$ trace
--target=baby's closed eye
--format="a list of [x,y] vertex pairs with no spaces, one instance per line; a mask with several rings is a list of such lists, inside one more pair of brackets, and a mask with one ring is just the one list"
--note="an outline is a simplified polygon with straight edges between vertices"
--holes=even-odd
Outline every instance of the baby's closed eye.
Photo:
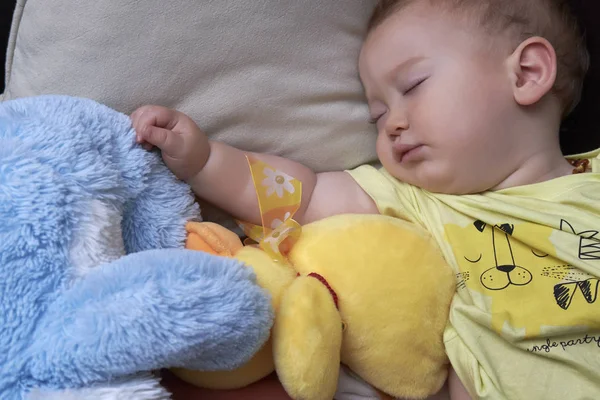
[[428,78],[428,77],[424,76],[426,77],[422,77],[415,79],[410,80],[405,86],[405,89],[401,90],[404,96],[408,95],[412,93],[425,82]]
[[378,121],[385,115],[387,111],[387,107],[380,102],[376,102],[376,103],[369,106],[370,112],[369,124],[377,124]]

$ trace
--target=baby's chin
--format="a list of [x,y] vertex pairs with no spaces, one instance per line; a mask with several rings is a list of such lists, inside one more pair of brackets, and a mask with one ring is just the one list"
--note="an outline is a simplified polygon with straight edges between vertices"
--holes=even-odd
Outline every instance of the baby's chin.
[[440,194],[457,195],[471,194],[477,192],[474,188],[471,188],[468,179],[461,178],[458,173],[453,173],[451,169],[439,165],[435,165],[432,161],[424,161],[417,163],[411,163],[383,162],[382,160],[382,164],[389,174],[400,181],[420,188],[429,192]]

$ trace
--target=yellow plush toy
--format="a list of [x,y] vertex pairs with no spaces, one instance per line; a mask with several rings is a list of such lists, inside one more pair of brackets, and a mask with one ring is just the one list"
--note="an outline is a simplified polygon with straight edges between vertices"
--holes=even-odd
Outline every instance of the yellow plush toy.
[[222,389],[240,388],[264,378],[275,370],[289,397],[300,400],[331,400],[336,392],[340,363],[344,364],[364,380],[380,391],[381,397],[424,398],[439,391],[446,379],[448,363],[442,339],[455,286],[454,276],[430,236],[418,226],[399,219],[377,215],[342,215],[328,218],[300,227],[292,218],[301,202],[301,182],[256,159],[248,159],[256,190],[263,227],[244,224],[245,233],[259,246],[243,246],[236,234],[220,226],[209,223],[188,223],[187,248],[239,259],[254,270],[259,284],[271,293],[275,319],[270,339],[248,364],[235,371],[224,372],[174,371],[183,380],[205,388]]
[[198,386],[221,389],[242,387],[263,378],[275,370],[288,394],[295,399],[332,399],[336,390],[340,362],[347,365],[352,371],[385,395],[402,398],[424,398],[439,391],[446,379],[448,363],[444,350],[442,337],[455,284],[454,276],[427,233],[415,225],[398,219],[377,215],[343,215],[329,218],[303,226],[298,238],[286,254],[286,261],[276,260],[266,252],[254,246],[243,246],[235,234],[217,225],[206,223],[192,223],[188,225],[188,248],[234,257],[243,261],[256,272],[259,284],[271,292],[276,317],[270,341],[247,365],[236,371],[222,372],[174,371],[180,378]]

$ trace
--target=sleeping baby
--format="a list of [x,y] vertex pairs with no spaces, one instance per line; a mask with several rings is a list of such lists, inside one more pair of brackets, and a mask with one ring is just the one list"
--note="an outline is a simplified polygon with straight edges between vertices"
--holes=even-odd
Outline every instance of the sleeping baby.
[[[600,150],[574,157],[564,157],[559,146],[560,121],[577,105],[589,59],[579,29],[564,0],[383,0],[375,9],[359,58],[359,69],[372,119],[378,130],[377,153],[383,167],[362,166],[353,170],[316,173],[294,161],[266,154],[251,155],[277,168],[283,178],[290,175],[303,182],[302,203],[295,217],[300,224],[343,213],[379,213],[409,220],[428,229],[458,279],[444,341],[451,364],[449,387],[451,399],[572,399],[597,398],[600,391],[600,310],[596,303],[600,278]],[[158,106],[142,106],[131,115],[138,139],[146,148],[159,147],[166,165],[181,179],[189,182],[198,196],[217,205],[239,219],[260,225],[260,214],[246,155],[250,154],[209,138],[186,114]],[[339,399],[378,396],[346,370],[340,381]]]

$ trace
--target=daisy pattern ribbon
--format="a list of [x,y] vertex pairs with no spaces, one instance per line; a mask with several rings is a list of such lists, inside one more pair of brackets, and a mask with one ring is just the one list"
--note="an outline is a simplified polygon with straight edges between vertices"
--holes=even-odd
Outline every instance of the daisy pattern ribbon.
[[257,196],[262,226],[257,226],[249,223],[238,221],[239,225],[247,236],[275,260],[284,262],[286,259],[284,254],[300,235],[301,226],[292,218],[300,207],[302,191],[301,182],[285,173],[274,168],[260,160],[247,155],[248,162]]

